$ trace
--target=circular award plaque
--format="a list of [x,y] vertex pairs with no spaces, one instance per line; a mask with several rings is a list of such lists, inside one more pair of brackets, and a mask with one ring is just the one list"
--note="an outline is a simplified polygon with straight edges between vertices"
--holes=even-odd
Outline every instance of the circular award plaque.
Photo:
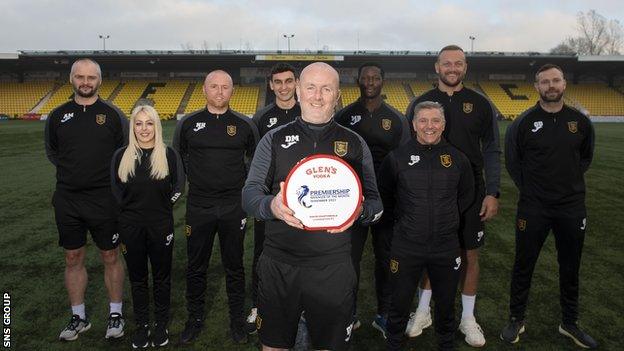
[[338,229],[354,219],[362,202],[362,192],[361,183],[357,175],[351,166],[339,157],[322,154],[317,154],[305,158],[298,162],[290,171],[285,181],[283,196],[283,203],[294,211],[294,216],[302,222],[306,230],[319,230]]

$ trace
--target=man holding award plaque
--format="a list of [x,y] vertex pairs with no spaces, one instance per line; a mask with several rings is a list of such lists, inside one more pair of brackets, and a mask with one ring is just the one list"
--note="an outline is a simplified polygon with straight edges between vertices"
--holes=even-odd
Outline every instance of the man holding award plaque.
[[304,310],[313,349],[347,349],[351,335],[354,293],[356,285],[356,276],[351,260],[351,227],[356,220],[365,225],[378,221],[383,211],[376,185],[372,156],[364,140],[354,132],[337,124],[332,118],[340,94],[338,72],[326,63],[315,62],[303,69],[296,89],[302,112],[301,117],[290,123],[266,133],[257,147],[242,194],[243,207],[249,214],[266,222],[264,249],[258,263],[259,282],[257,327],[264,350],[288,349],[294,345],[300,315]]

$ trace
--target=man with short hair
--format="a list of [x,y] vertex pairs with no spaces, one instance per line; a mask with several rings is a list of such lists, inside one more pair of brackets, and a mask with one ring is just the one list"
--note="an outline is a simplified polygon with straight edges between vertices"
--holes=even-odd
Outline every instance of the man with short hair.
[[285,180],[290,171],[302,158],[315,154],[327,154],[339,156],[352,167],[361,180],[364,200],[358,220],[366,225],[379,219],[383,211],[376,186],[372,157],[364,140],[355,133],[337,124],[332,118],[340,95],[338,72],[326,63],[315,62],[302,70],[297,89],[302,115],[293,122],[267,133],[258,145],[242,195],[244,208],[250,214],[266,222],[266,233],[263,250],[258,263],[258,273],[260,277],[257,324],[263,350],[286,350],[294,345],[300,316],[304,310],[313,349],[343,350],[348,347],[352,329],[353,303],[356,281],[356,277],[350,257],[352,220],[341,228],[324,231],[306,231],[294,212],[282,202],[282,191]]
[[[465,342],[474,347],[481,347],[485,345],[485,339],[481,328],[474,317],[474,311],[479,275],[479,248],[484,245],[485,239],[484,223],[497,215],[500,183],[500,157],[499,134],[496,110],[489,100],[478,92],[465,87],[463,83],[467,70],[467,65],[464,52],[459,46],[449,45],[440,50],[435,66],[438,77],[438,86],[415,99],[408,108],[407,118],[411,121],[415,104],[424,101],[434,101],[443,105],[446,119],[445,139],[468,157],[473,168],[475,183],[475,200],[463,215],[460,227],[460,241],[464,263],[460,283],[462,287],[462,315],[459,329],[465,336]],[[431,291],[429,281],[425,278],[420,292],[418,307],[406,330],[407,334],[412,337],[420,335],[423,329],[431,325],[430,305]]]
[[594,339],[578,327],[579,268],[587,224],[586,215],[584,174],[588,169],[593,158],[594,144],[594,130],[589,118],[577,110],[564,104],[563,97],[566,87],[566,82],[562,69],[554,64],[546,64],[537,71],[534,85],[540,96],[539,102],[514,120],[507,130],[505,141],[505,153],[506,167],[519,191],[519,197],[516,222],[516,250],[510,290],[510,323],[502,330],[501,339],[510,343],[519,342],[519,335],[525,331],[524,321],[532,275],[542,247],[548,234],[552,230],[555,238],[559,268],[560,300],[562,311],[562,321],[558,329],[560,333],[571,338],[576,344],[584,348],[595,348],[599,345]]
[[[376,174],[384,158],[390,151],[407,142],[411,139],[411,132],[406,119],[401,113],[383,101],[382,92],[384,80],[384,70],[380,64],[372,62],[366,62],[359,67],[357,81],[360,91],[360,98],[336,113],[336,122],[358,133],[366,142],[371,151]],[[377,298],[377,314],[373,322],[373,327],[380,330],[385,339],[385,328],[390,296],[389,277],[389,258],[393,227],[392,216],[386,212],[380,222],[370,227],[371,234],[373,241],[373,250],[375,257],[375,287]],[[352,240],[352,258],[359,283],[360,271],[360,263],[368,233],[369,227],[356,225],[353,229]],[[355,323],[355,328],[359,327],[360,321],[354,315]]]
[[403,340],[412,301],[420,279],[425,270],[430,277],[435,302],[435,328],[439,350],[454,350],[454,335],[456,327],[454,309],[455,296],[460,274],[461,259],[458,233],[461,214],[474,200],[474,184],[472,168],[466,156],[441,138],[445,127],[444,111],[440,103],[425,101],[416,105],[413,125],[416,135],[415,139],[389,153],[383,162],[379,174],[379,188],[385,211],[392,213],[395,222],[389,269],[392,279],[392,295],[388,321],[388,350],[399,350]]
[[241,207],[240,192],[244,184],[248,169],[247,162],[252,156],[258,140],[258,131],[251,119],[229,108],[230,99],[233,93],[233,81],[229,74],[221,70],[214,70],[205,77],[203,89],[207,107],[187,115],[178,122],[174,136],[173,146],[180,153],[189,183],[186,218],[186,230],[188,263],[186,275],[187,283],[187,308],[189,315],[180,339],[183,344],[190,343],[196,339],[203,328],[205,295],[207,285],[206,276],[215,237],[218,232],[222,263],[225,269],[231,337],[235,343],[247,343],[247,335],[244,330],[244,320],[243,313],[245,293],[245,285],[243,261],[243,246],[246,223],[246,215]]
[[118,208],[111,192],[110,179],[110,163],[114,152],[127,142],[128,122],[125,116],[117,107],[99,98],[98,91],[102,81],[100,66],[94,60],[83,58],[75,61],[72,66],[69,79],[74,91],[73,99],[54,109],[47,118],[45,128],[45,145],[48,158],[56,168],[56,190],[52,200],[59,237],[59,245],[65,249],[65,283],[72,309],[72,318],[58,338],[65,341],[76,340],[79,334],[88,330],[91,326],[85,310],[84,296],[87,285],[87,272],[85,266],[87,231],[89,231],[100,253],[104,266],[104,279],[110,302],[110,311],[105,338],[118,338],[124,335],[124,320],[122,313],[122,302],[124,269],[119,257],[119,235],[117,231]]
[[[253,121],[258,127],[260,139],[268,132],[278,127],[291,122],[297,117],[301,115],[301,110],[295,98],[296,78],[295,68],[289,64],[285,63],[278,63],[272,67],[269,77],[269,86],[275,95],[275,101],[262,109],[258,110],[253,117]],[[257,299],[258,280],[257,271],[257,262],[262,251],[264,239],[265,222],[254,218],[254,253],[252,267],[252,308],[246,320],[246,329],[248,333],[252,333],[256,332]]]

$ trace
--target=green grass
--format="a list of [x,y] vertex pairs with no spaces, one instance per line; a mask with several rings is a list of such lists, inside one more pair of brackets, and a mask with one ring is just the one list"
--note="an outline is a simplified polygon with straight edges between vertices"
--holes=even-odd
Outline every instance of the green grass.
[[[94,245],[89,239],[87,267],[90,280],[86,295],[87,310],[94,326],[74,343],[61,343],[57,341],[58,334],[69,318],[69,306],[63,282],[64,259],[62,249],[57,246],[57,234],[50,200],[55,184],[54,168],[45,157],[43,142],[43,123],[23,121],[0,122],[0,162],[2,173],[0,184],[0,287],[12,296],[12,348],[19,350],[103,350],[130,347],[128,335],[119,341],[108,342],[103,339],[108,306],[102,276],[102,267]],[[623,278],[624,220],[620,212],[624,205],[624,124],[596,124],[597,143],[594,161],[587,175],[588,232],[586,237],[581,270],[580,324],[600,342],[603,350],[621,350],[624,326],[624,287]],[[509,282],[514,254],[514,221],[517,193],[507,174],[503,170],[500,213],[487,227],[487,243],[481,254],[481,280],[477,303],[477,315],[486,335],[488,350],[576,350],[572,343],[558,334],[557,327],[560,317],[557,263],[553,237],[549,237],[544,247],[534,275],[527,317],[527,331],[517,346],[503,345],[497,336],[507,319]],[[209,269],[206,327],[200,338],[189,350],[253,350],[258,348],[256,335],[247,346],[234,346],[227,335],[228,318],[224,279],[219,252],[216,248]],[[362,264],[359,316],[364,325],[354,333],[353,350],[382,350],[385,346],[379,335],[370,325],[375,312],[372,254],[369,241]],[[185,198],[176,207],[176,240],[174,253],[171,333],[172,341],[176,341],[186,319],[184,274],[186,258],[183,230]],[[436,348],[433,330],[429,328],[419,337],[408,342],[409,349],[427,350]],[[249,287],[253,239],[250,228],[245,243],[245,265]],[[132,322],[129,286],[125,284],[125,315]],[[170,142],[174,127],[174,122],[165,122],[166,140]],[[457,344],[459,350],[471,350],[458,335]],[[507,124],[501,123],[502,133]]]

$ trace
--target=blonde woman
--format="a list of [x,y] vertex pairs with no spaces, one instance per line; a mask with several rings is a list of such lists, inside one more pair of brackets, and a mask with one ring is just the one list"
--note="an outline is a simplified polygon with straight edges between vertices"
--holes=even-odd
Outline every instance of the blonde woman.
[[150,345],[148,277],[148,259],[152,269],[155,325],[151,341],[152,346],[165,346],[168,342],[168,330],[171,282],[170,275],[172,262],[173,240],[173,218],[172,207],[183,191],[185,179],[181,161],[176,151],[164,144],[160,119],[155,109],[150,106],[137,106],[131,114],[128,146],[118,150],[113,157],[111,178],[113,191],[120,205],[119,229],[122,245],[122,251],[127,264],[131,286],[134,315],[137,326],[132,342],[133,348],[144,348]]

